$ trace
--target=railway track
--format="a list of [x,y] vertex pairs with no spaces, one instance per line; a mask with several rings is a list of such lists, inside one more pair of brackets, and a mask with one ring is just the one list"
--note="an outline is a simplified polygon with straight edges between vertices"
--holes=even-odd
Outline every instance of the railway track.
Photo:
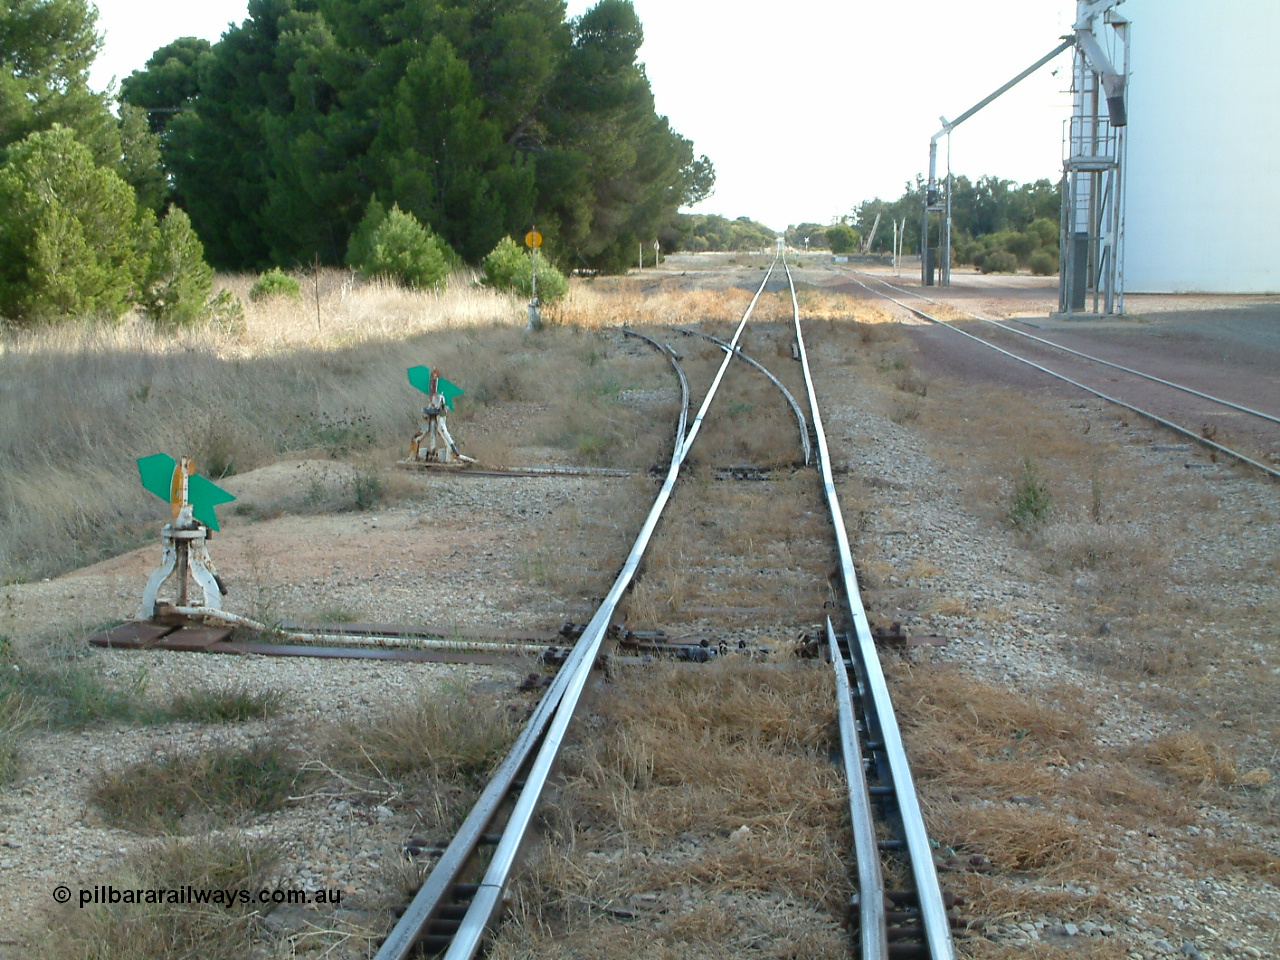
[[[420,951],[460,960],[476,956],[501,910],[504,894],[591,674],[620,607],[635,582],[704,426],[712,421],[713,402],[727,376],[767,375],[785,399],[796,422],[793,463],[804,478],[814,506],[824,505],[830,522],[830,548],[837,570],[821,588],[834,596],[825,625],[825,650],[833,677],[840,731],[838,753],[843,763],[854,842],[856,890],[850,913],[855,936],[852,953],[864,960],[915,957],[942,960],[954,957],[951,926],[901,737],[858,586],[852,551],[841,510],[790,268],[784,260],[774,260],[729,340],[714,340],[723,354],[696,413],[689,417],[689,379],[675,350],[661,338],[634,333],[670,359],[681,385],[682,399],[668,467],[652,506],[614,582],[567,656],[511,749],[452,840],[431,851],[439,856],[415,897],[376,955],[378,960],[402,960]],[[745,330],[771,282],[790,293],[794,354],[800,363],[808,415],[782,381],[741,350]],[[817,609],[795,613],[805,622],[822,618]],[[886,890],[886,874],[903,881]],[[748,360],[753,370],[734,360]]]
[[[1123,398],[1115,388],[1099,389],[1086,383],[1101,368],[1123,374],[1129,384],[1155,384],[1173,397],[1179,394],[1196,398],[1201,419],[1211,418],[1214,411],[1228,411],[1229,415],[1248,418],[1280,439],[1280,416],[1275,415],[1201,390],[1062,345],[995,320],[957,308],[869,274],[857,275],[851,271],[835,270],[838,274],[852,280],[869,293],[894,303],[921,318],[1106,401],[1135,413],[1211,450],[1259,470],[1280,481],[1280,470],[1262,460],[1260,456],[1216,441],[1217,430],[1204,425],[1197,429],[1149,409],[1155,404],[1140,406]],[[947,307],[1016,340],[1021,344],[1032,344],[1047,357],[1057,357],[1077,367],[1072,376],[1044,365],[1051,360],[1042,357],[1039,362],[936,317],[903,297],[911,298],[915,302]]]

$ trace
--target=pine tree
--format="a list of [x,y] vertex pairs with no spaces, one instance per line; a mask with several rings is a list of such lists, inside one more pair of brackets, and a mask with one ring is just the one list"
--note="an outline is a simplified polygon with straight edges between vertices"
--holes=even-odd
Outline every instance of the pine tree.
[[205,262],[203,247],[184,211],[171,205],[155,234],[147,270],[138,300],[142,311],[159,326],[168,327],[190,326],[207,317],[214,272]]
[[216,265],[238,268],[341,261],[372,196],[395,203],[474,263],[504,236],[521,234],[535,221],[544,227],[550,256],[614,270],[629,263],[636,239],[670,238],[677,208],[709,194],[715,171],[655,110],[649,83],[635,56],[644,37],[630,0],[602,0],[582,18],[566,23],[562,0],[250,0],[248,17],[206,52],[183,40],[162,48],[123,88],[131,103],[177,109],[164,128],[163,153],[180,198]]
[[113,170],[95,165],[91,152],[68,128],[57,126],[46,132],[34,133],[9,149],[9,162],[0,169],[0,315],[17,324],[68,318],[118,318],[129,307],[146,265],[139,251],[148,244],[149,220],[139,217],[133,190]]
[[88,70],[101,45],[96,32],[96,10],[83,0],[7,0],[0,8],[0,161],[6,149],[34,132],[48,130],[56,123],[72,129],[100,164],[115,163],[120,149],[119,134],[105,97],[88,88]]

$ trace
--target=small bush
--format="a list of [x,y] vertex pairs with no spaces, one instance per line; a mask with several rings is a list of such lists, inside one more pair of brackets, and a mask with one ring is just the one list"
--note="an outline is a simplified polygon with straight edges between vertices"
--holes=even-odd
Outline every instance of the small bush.
[[1032,253],[1028,261],[1028,265],[1033,275],[1047,276],[1055,274],[1059,271],[1059,257],[1050,250],[1042,249]]
[[99,319],[116,320],[128,309],[142,277],[154,227],[154,215],[139,215],[134,189],[112,170],[98,166],[89,148],[78,140],[73,130],[55,124],[52,129],[36,132],[7,147],[7,162],[0,165],[0,314],[15,323]]
[[250,301],[257,302],[275,297],[284,297],[296,300],[302,300],[300,285],[297,280],[285,273],[277,266],[259,276],[249,291]]
[[1009,232],[1001,237],[1001,244],[1003,248],[1014,256],[1020,264],[1026,263],[1034,251],[1041,245],[1037,235],[1030,233]]
[[386,496],[386,482],[378,473],[376,467],[363,465],[357,467],[352,478],[352,494],[355,510],[362,512],[373,510]]
[[278,713],[283,699],[282,691],[274,689],[256,690],[243,683],[214,687],[206,687],[180,692],[171,703],[170,712],[175,719],[206,723],[221,723],[237,721],[266,719]]
[[260,743],[246,749],[221,747],[190,755],[173,756],[156,761],[146,761],[102,774],[93,788],[91,796],[110,824],[145,832],[169,832],[180,828],[190,816],[217,824],[234,822],[248,815],[281,809],[302,773],[299,764],[285,748],[275,743]]
[[1058,245],[1060,227],[1058,223],[1048,218],[1037,218],[1028,226],[1027,231],[1037,237],[1042,248],[1051,249],[1056,249]]
[[1033,462],[1029,458],[1024,460],[1021,471],[1016,480],[1009,511],[1010,520],[1018,529],[1031,530],[1040,527],[1048,520],[1052,512],[1052,497]]
[[139,299],[141,311],[159,326],[176,327],[193,325],[209,316],[213,271],[205,262],[203,247],[191,225],[187,214],[179,208],[171,206],[156,233]]
[[[533,276],[533,256],[524,251],[509,236],[503,238],[483,260],[482,265],[485,276],[484,283],[496,289],[513,291],[523,296],[532,296]],[[537,266],[537,291],[539,300],[544,303],[551,303],[562,298],[568,290],[568,280],[545,256],[539,256]]]
[[980,269],[982,274],[1001,273],[1016,273],[1018,265],[1016,257],[1008,251],[1000,249],[988,252],[981,262]]
[[374,199],[349,244],[348,261],[365,278],[383,277],[412,288],[437,289],[442,287],[450,272],[455,256],[445,242],[417,220],[412,213],[401,211],[397,204],[386,213]]

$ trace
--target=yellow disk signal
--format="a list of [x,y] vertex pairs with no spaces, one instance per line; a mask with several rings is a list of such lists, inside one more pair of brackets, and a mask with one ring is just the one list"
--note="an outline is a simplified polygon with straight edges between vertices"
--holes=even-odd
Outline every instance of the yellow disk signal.
[[525,240],[526,246],[532,249],[538,248],[542,245],[543,239],[541,234],[535,229],[530,231],[526,235]]

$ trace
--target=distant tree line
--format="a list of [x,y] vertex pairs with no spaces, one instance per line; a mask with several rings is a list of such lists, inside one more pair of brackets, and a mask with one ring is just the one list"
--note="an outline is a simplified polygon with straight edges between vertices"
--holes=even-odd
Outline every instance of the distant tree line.
[[690,252],[754,250],[773,245],[777,237],[777,232],[744,216],[731,220],[722,216],[703,214],[684,214],[678,218],[674,233],[669,239],[670,249],[682,249]]
[[[601,0],[583,16],[567,22],[559,0],[250,0],[248,18],[215,44],[184,37],[164,47],[122,84],[120,104],[88,87],[88,70],[101,46],[94,7],[85,0],[7,0],[0,10],[0,323],[27,324],[69,318],[116,318],[135,304],[160,325],[235,317],[239,304],[210,296],[214,266],[236,269],[346,263],[361,272],[419,286],[437,286],[460,259],[484,264],[489,283],[518,288],[527,269],[514,242],[535,222],[548,240],[542,252],[565,267],[620,270],[630,263],[637,241],[678,240],[677,209],[710,195],[715,171],[656,111],[644,69],[635,59],[643,34],[630,0]],[[539,295],[556,290],[550,261],[539,269]]]
[[[975,182],[962,175],[953,180],[952,205],[952,249],[955,262],[972,264],[988,272],[1009,272],[1021,266],[1043,274],[1055,273],[1058,268],[1058,224],[1061,202],[1060,186],[1045,178],[1026,184],[983,175]],[[875,252],[891,252],[893,233],[892,220],[905,221],[904,250],[918,253],[925,182],[917,178],[895,202],[876,198],[856,206],[853,215],[854,226],[865,237],[879,212],[883,216],[871,248]]]

